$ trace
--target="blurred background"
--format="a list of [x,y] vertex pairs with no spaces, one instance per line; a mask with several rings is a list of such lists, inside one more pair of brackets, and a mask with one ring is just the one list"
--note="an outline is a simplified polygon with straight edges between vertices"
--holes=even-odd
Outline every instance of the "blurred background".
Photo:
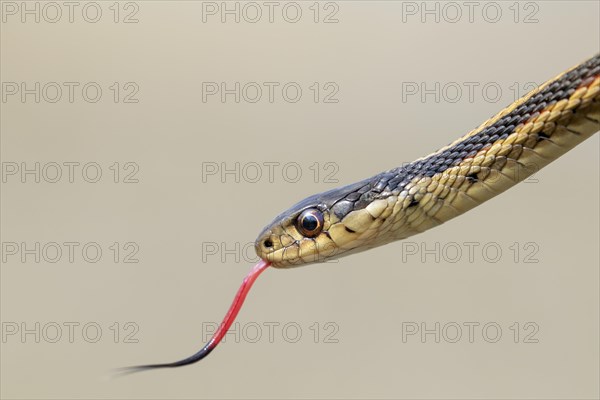
[[250,2],[157,1],[1,2],[1,155],[2,159],[1,394],[2,398],[140,398],[599,398],[599,179],[598,134],[510,191],[455,220],[419,236],[329,263],[288,270],[268,269],[256,283],[232,331],[209,358],[193,366],[109,379],[113,367],[179,360],[201,348],[223,316],[245,274],[256,260],[252,244],[259,231],[286,207],[309,195],[362,179],[427,154],[461,136],[528,91],[600,50],[600,5],[591,1],[461,2],[342,1]]

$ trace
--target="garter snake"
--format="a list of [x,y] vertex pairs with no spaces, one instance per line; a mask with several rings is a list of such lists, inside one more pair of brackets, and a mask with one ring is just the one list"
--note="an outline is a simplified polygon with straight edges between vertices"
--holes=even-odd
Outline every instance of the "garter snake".
[[285,268],[319,262],[365,250],[417,234],[447,221],[481,204],[518,183],[594,134],[599,130],[600,116],[600,53],[586,61],[548,81],[459,139],[435,152],[406,165],[386,171],[365,180],[306,198],[277,217],[260,234],[255,243],[255,248],[259,257],[272,263],[274,267]]
[[206,357],[222,339],[236,316],[253,282],[270,264],[279,269],[315,263],[365,250],[417,234],[447,221],[471,209],[510,188],[591,136],[600,129],[600,53],[590,59],[548,81],[459,139],[431,154],[406,165],[386,171],[356,183],[308,197],[278,216],[260,234],[255,242],[256,251],[261,260],[244,280],[223,322],[211,340],[196,354],[176,362],[127,368],[126,372],[177,367],[194,363]]

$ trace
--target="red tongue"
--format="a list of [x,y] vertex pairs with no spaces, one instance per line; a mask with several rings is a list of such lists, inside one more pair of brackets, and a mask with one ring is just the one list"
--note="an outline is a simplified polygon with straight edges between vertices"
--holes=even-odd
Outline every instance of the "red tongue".
[[271,265],[271,263],[261,259],[252,269],[245,278],[240,287],[229,309],[217,331],[206,346],[211,350],[218,345],[232,324],[241,308],[247,294],[251,288],[254,282],[265,269]]
[[170,363],[145,365],[125,368],[121,372],[126,374],[151,369],[178,367],[191,364],[201,360],[209,354],[220,342],[225,335],[232,324],[241,308],[246,297],[254,282],[258,277],[271,263],[262,259],[251,270],[242,283],[231,305],[221,324],[209,342],[203,348],[193,355],[185,359]]

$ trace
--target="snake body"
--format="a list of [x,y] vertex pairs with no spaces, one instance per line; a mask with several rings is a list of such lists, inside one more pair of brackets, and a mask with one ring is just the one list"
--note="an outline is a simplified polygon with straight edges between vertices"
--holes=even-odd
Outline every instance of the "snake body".
[[264,229],[255,242],[256,250],[261,259],[244,280],[223,322],[208,343],[192,356],[172,363],[154,364],[126,368],[121,372],[129,373],[152,369],[178,367],[194,363],[209,355],[222,339],[234,320],[253,282],[270,265],[281,268],[303,265],[346,255],[365,250],[417,234],[451,219],[501,193],[560,156],[598,131],[600,127],[600,53],[592,58],[550,80],[461,138],[433,153],[406,165],[383,172],[368,179],[306,198],[277,217]]
[[548,81],[456,141],[427,156],[353,184],[314,195],[301,201],[274,219],[260,234],[254,245],[259,257],[272,263],[274,267],[284,268],[319,262],[365,250],[420,233],[460,215],[506,190],[562,155],[598,131],[600,127],[600,53]]

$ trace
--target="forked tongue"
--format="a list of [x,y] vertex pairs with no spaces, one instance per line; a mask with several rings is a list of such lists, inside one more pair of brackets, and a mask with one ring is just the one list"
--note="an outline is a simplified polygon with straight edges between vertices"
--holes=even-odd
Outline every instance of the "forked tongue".
[[263,271],[271,265],[271,263],[261,259],[252,269],[244,279],[228,311],[218,329],[210,340],[201,350],[189,357],[176,362],[159,364],[153,364],[129,367],[124,368],[119,370],[120,373],[125,374],[133,373],[152,369],[180,367],[198,362],[207,356],[220,342],[225,335],[235,319],[243,304],[246,297],[254,282]]

